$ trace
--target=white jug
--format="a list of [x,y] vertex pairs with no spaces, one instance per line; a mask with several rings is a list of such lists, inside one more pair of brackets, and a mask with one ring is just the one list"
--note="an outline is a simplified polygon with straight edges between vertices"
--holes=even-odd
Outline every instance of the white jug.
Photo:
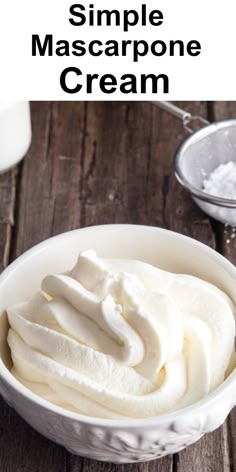
[[0,101],[0,173],[6,171],[20,161],[24,156],[28,150],[31,142],[31,128],[30,107],[29,102],[25,101],[17,102],[6,102]]

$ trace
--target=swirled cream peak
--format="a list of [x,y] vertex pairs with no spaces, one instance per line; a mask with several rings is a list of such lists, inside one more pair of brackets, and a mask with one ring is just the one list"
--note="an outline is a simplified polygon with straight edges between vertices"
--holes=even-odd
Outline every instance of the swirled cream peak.
[[229,298],[216,287],[193,276],[172,274],[142,262],[130,260],[100,260],[93,250],[81,252],[75,266],[71,272],[46,276],[42,282],[41,291],[29,302],[23,303],[7,308],[10,327],[8,337],[13,363],[13,374],[28,388],[45,399],[61,406],[87,415],[108,418],[149,417],[186,406],[202,398],[223,382],[234,350],[235,323],[233,306]]

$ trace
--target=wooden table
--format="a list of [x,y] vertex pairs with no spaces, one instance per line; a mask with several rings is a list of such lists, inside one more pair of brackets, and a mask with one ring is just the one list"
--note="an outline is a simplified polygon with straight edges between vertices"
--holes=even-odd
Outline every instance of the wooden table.
[[[168,228],[193,237],[214,248],[236,263],[236,239],[232,230],[211,220],[197,208],[177,182],[173,173],[173,156],[177,146],[185,136],[181,123],[148,103],[64,103],[60,102],[54,103],[32,103],[33,141],[29,153],[19,166],[0,177],[0,259],[1,269],[27,249],[46,238],[70,229],[104,223],[128,223],[152,225]],[[169,472],[236,472],[236,413],[232,412],[226,423],[218,430],[206,436],[195,445],[180,453],[155,462],[123,466],[105,464],[73,456],[64,449],[47,440],[33,430],[1,399],[0,404],[0,472]],[[193,102],[181,104],[191,111],[211,120],[236,116],[236,103],[205,103]]]

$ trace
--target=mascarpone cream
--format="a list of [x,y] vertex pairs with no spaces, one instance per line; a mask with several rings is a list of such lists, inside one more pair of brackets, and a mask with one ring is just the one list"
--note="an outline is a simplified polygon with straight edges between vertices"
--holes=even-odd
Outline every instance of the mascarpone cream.
[[169,273],[142,262],[130,260],[102,260],[91,250],[81,253],[74,268],[68,273],[46,276],[42,282],[41,291],[29,302],[21,303],[8,308],[9,330],[8,338],[13,364],[12,372],[20,382],[36,394],[55,404],[86,415],[107,418],[137,418],[154,416],[186,406],[202,398],[224,381],[234,350],[235,327],[234,307],[228,296],[212,284],[192,276]]

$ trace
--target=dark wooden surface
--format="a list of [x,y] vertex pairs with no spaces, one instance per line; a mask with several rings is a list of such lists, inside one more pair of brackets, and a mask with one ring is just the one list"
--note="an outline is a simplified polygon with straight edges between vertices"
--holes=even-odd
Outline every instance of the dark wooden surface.
[[[129,223],[153,225],[168,228],[193,237],[215,248],[236,264],[236,239],[232,230],[211,220],[196,207],[177,182],[173,173],[173,156],[177,146],[185,136],[181,123],[148,103],[52,103],[32,103],[33,139],[30,151],[19,167],[0,176],[0,270],[24,251],[46,238],[70,229],[102,223]],[[67,451],[47,440],[34,431],[11,409],[0,398],[0,472],[193,472],[236,472],[236,412],[232,412],[226,423],[218,430],[206,436],[195,445],[172,457],[149,463],[119,466],[100,463],[70,455]],[[236,103],[217,103],[193,102],[181,104],[191,112],[213,119],[219,119],[236,116]]]

